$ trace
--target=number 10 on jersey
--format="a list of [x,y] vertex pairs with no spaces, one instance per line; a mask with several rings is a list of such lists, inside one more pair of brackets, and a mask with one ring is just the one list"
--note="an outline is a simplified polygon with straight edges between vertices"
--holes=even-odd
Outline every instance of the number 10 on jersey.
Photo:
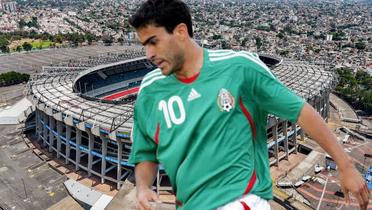
[[[164,118],[166,122],[168,128],[171,128],[173,123],[174,124],[179,125],[183,123],[184,122],[186,117],[185,110],[183,103],[180,97],[178,96],[173,96],[169,98],[168,102],[164,100],[161,100],[159,103],[159,107],[158,107],[160,111],[163,111]],[[179,114],[177,117],[174,111],[174,105],[178,106]]]

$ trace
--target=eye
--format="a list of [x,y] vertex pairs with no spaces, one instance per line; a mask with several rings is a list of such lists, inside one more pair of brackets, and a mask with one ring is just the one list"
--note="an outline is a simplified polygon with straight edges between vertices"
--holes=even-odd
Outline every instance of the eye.
[[151,39],[149,42],[150,45],[156,45],[157,41],[156,39]]

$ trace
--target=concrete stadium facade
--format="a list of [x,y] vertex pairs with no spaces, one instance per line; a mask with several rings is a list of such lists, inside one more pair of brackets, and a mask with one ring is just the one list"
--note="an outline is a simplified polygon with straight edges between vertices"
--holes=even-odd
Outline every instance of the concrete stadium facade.
[[[100,178],[102,183],[109,182],[117,184],[117,189],[129,177],[133,176],[133,167],[127,161],[131,146],[130,135],[133,119],[133,94],[120,100],[108,101],[97,96],[104,94],[105,90],[112,91],[110,84],[101,84],[99,88],[94,89],[95,75],[104,81],[111,73],[116,72],[113,76],[128,74],[133,71],[141,71],[142,68],[146,68],[150,71],[155,67],[143,57],[143,51],[135,49],[117,56],[114,60],[111,56],[96,58],[90,58],[89,65],[76,65],[72,63],[67,66],[53,66],[43,67],[42,73],[33,76],[27,86],[26,95],[34,105],[35,123],[31,124],[35,129],[38,143],[53,153],[67,164],[73,165],[76,170],[85,170],[89,176],[95,175]],[[325,66],[314,65],[304,62],[285,60],[272,55],[260,55],[280,81],[299,95],[303,97],[320,113],[323,118],[327,119],[329,114],[329,95],[336,82],[336,75]],[[268,146],[271,165],[278,165],[280,160],[287,159],[290,153],[296,153],[298,148],[297,139],[305,137],[299,126],[273,116],[269,116],[267,126]],[[157,182],[158,187],[167,185],[165,173],[161,168]],[[129,84],[139,84],[142,78],[134,74]],[[82,86],[93,86],[90,89]],[[79,59],[79,64],[83,63]]]

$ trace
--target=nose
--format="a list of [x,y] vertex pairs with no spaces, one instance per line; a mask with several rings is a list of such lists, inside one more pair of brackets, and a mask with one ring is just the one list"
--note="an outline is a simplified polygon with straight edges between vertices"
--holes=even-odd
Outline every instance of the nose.
[[153,60],[155,57],[155,52],[154,47],[150,46],[146,46],[145,49],[146,54],[146,58],[152,61],[153,61]]

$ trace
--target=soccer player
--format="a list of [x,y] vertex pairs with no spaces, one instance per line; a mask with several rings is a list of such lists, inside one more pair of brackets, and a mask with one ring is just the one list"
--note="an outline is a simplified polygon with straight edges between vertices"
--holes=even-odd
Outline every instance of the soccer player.
[[158,201],[157,195],[151,189],[159,162],[163,166],[170,180],[177,199],[176,204],[178,209],[186,210],[231,209],[271,209],[267,201],[272,199],[272,185],[269,169],[266,130],[267,115],[271,114],[297,123],[331,155],[338,165],[342,187],[348,200],[350,191],[356,197],[362,210],[367,207],[369,193],[366,184],[325,123],[312,107],[278,81],[268,68],[261,62],[256,54],[226,50],[209,50],[201,48],[192,38],[193,34],[191,15],[186,4],[179,0],[147,0],[128,21],[136,30],[139,40],[145,48],[147,58],[159,67],[145,76],[141,84],[135,108],[133,132],[133,143],[129,162],[136,164],[135,171],[138,205],[139,209],[150,209],[150,201]]

